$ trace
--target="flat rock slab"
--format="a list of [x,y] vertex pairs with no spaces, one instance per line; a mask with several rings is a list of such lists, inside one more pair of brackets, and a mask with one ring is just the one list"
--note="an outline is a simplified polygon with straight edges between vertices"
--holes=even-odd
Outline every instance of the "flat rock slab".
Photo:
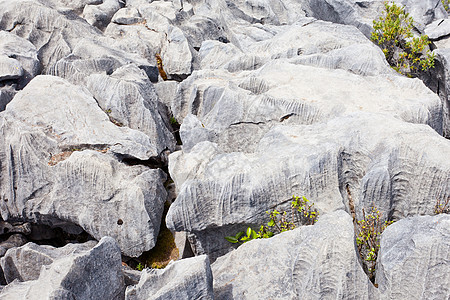
[[1,212],[3,219],[16,218],[62,227],[68,230],[71,225],[79,226],[97,239],[107,235],[116,238],[123,252],[129,256],[138,256],[155,245],[166,195],[163,183],[167,177],[163,171],[140,165],[128,166],[117,158],[131,158],[137,161],[146,160],[159,155],[149,137],[142,132],[114,125],[89,94],[81,88],[75,86],[60,78],[51,76],[38,76],[11,101],[0,120],[2,167]]
[[355,246],[352,219],[346,212],[340,210],[323,216],[314,226],[303,226],[294,230],[283,233],[269,239],[255,240],[244,244],[237,249],[220,258],[211,266],[214,278],[214,289],[215,299],[343,299],[378,299],[379,293],[369,280],[359,263],[357,250]]
[[127,287],[125,300],[151,300],[180,299],[186,300],[195,299],[206,299],[204,300],[214,299],[213,290],[213,280],[208,256],[204,255],[192,258],[188,258],[174,262],[172,261],[164,270],[154,269],[143,269],[138,285]]
[[[382,74],[375,76],[367,76],[357,75],[345,70],[335,70],[303,65],[284,59],[279,59],[267,63],[256,71],[245,71],[235,74],[222,69],[197,71],[178,86],[177,95],[178,101],[172,105],[172,110],[177,120],[183,121],[188,114],[196,115],[205,129],[211,131],[210,141],[215,142],[227,152],[237,151],[248,152],[254,151],[256,145],[264,133],[273,126],[284,122],[292,124],[311,124],[325,121],[355,112],[363,112],[380,113],[398,118],[411,123],[428,124],[439,133],[443,133],[442,106],[440,98],[428,89],[421,81],[391,74]],[[188,140],[183,140],[183,144],[193,144]]]
[[383,299],[446,299],[450,294],[450,275],[448,271],[450,267],[449,255],[450,251],[450,214],[444,214],[433,216],[417,216],[404,219],[392,224],[382,233],[381,246],[378,256],[376,276],[376,280]]

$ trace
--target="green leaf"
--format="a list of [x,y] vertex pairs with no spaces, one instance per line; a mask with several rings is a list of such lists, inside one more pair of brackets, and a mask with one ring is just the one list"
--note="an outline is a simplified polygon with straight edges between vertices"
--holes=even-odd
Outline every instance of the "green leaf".
[[256,239],[257,238],[257,234],[252,228],[252,239]]
[[268,222],[268,226],[271,227],[273,227],[275,224],[274,220],[272,219]]
[[248,227],[246,233],[248,238],[249,237],[250,237],[252,233],[252,231],[251,227]]
[[230,236],[226,236],[225,239],[229,242],[233,243],[237,243],[239,242],[238,239],[234,238],[236,237]]
[[238,240],[244,233],[245,232],[241,231],[239,232],[235,235],[235,238]]

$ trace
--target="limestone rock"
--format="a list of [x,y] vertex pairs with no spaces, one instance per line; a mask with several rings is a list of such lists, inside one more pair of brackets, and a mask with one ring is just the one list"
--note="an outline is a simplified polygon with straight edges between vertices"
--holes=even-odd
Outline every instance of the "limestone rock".
[[358,215],[374,203],[385,215],[398,219],[417,214],[431,214],[435,205],[427,199],[446,199],[450,194],[448,157],[450,153],[450,143],[426,125],[414,125],[378,114],[366,114],[362,112],[312,125],[285,125],[274,127],[261,140],[253,153],[234,152],[225,154],[216,144],[206,141],[198,143],[188,152],[176,152],[169,157],[169,171],[178,189],[178,197],[170,208],[166,219],[167,225],[171,230],[192,232],[196,238],[195,254],[209,253],[212,260],[230,250],[230,245],[223,239],[227,231],[242,230],[249,224],[256,226],[267,222],[265,211],[275,208],[286,209],[293,195],[305,196],[312,201],[320,212],[324,213],[348,207],[347,184],[350,189]]
[[[291,61],[279,59],[267,63],[258,70],[232,74],[222,69],[197,71],[178,86],[177,99],[171,109],[176,119],[181,123],[188,114],[196,115],[203,127],[210,131],[211,141],[216,143],[226,152],[238,151],[253,152],[260,138],[273,126],[285,122],[293,124],[313,124],[358,111],[380,113],[400,118],[407,122],[428,124],[439,133],[443,132],[442,109],[440,98],[426,88],[422,82],[417,79],[411,79],[392,74],[382,74],[378,76],[363,76],[340,70],[331,70],[297,64]],[[186,138],[182,144],[192,144]]]
[[4,110],[5,109],[7,104],[11,101],[14,96],[16,92],[16,91],[13,87],[9,86],[1,88],[0,89],[0,112]]
[[450,135],[450,101],[448,97],[450,94],[450,49],[437,49],[432,53],[436,53],[435,65],[436,65],[435,69],[430,70],[434,75],[432,76],[433,80],[430,85],[434,85],[434,89],[437,94],[439,94],[442,103],[443,111],[443,135],[448,138]]
[[66,299],[78,299],[82,300],[107,299],[116,300],[123,299],[124,285],[124,281],[121,266],[121,259],[120,250],[116,242],[111,237],[104,237],[96,246],[90,250],[72,254],[56,260],[51,264],[43,267],[37,280],[22,282],[15,281],[4,288],[0,294],[0,299],[21,299],[34,300],[47,299],[51,300]]
[[101,29],[107,26],[111,20],[113,16],[120,8],[120,4],[119,0],[103,0],[101,4],[97,5],[85,5],[83,12],[83,18],[90,24]]
[[445,214],[434,216],[419,216],[403,219],[389,226],[382,234],[380,251],[378,255],[376,276],[376,280],[383,299],[444,299],[450,295],[450,275],[448,271],[450,264],[448,259],[450,250],[450,215]]
[[126,165],[127,160],[139,162],[158,157],[159,153],[148,136],[139,131],[114,125],[86,91],[59,78],[50,76],[38,76],[22,91],[13,99],[1,116],[0,127],[2,134],[0,151],[2,168],[1,205],[2,219],[17,218],[69,229],[74,224],[81,227],[98,240],[105,235],[113,236],[118,242],[124,254],[131,256],[137,256],[154,246],[159,229],[166,193],[163,184],[166,177],[162,171],[141,165],[130,166]]
[[340,210],[322,216],[314,226],[304,226],[291,231],[285,232],[269,239],[255,240],[244,244],[237,249],[220,258],[211,266],[214,279],[214,289],[215,299],[354,299],[379,299],[379,293],[369,280],[361,267],[355,245],[352,218],[345,212]]
[[3,240],[0,244],[0,257],[2,257],[7,251],[7,250],[15,247],[19,247],[27,243],[28,241],[24,235],[22,234],[12,234],[9,238],[4,241]]
[[[26,40],[6,31],[0,31],[0,39],[2,42],[0,45],[0,69],[1,77],[0,81],[7,80],[11,81],[15,83],[15,88],[21,89],[34,77],[40,72],[40,63],[37,56],[37,51],[34,45]],[[6,68],[11,69],[8,72]]]
[[10,58],[6,56],[0,56],[0,81],[12,80],[16,80],[21,77],[23,76],[23,70],[20,64],[17,60]]
[[439,19],[429,24],[425,29],[425,33],[429,38],[431,40],[437,40],[442,37],[448,36],[450,33],[450,19]]
[[133,7],[127,7],[119,10],[113,16],[111,21],[117,24],[122,25],[128,25],[137,23],[142,21],[141,15],[137,9]]
[[189,258],[170,263],[166,268],[161,270],[157,269],[143,269],[138,285],[127,287],[125,299],[129,300],[168,299],[214,299],[212,285],[213,279],[208,257],[205,255],[192,258]]
[[66,257],[68,255],[78,254],[91,248],[96,245],[95,240],[81,244],[68,244],[61,248],[55,248],[51,246],[39,245],[30,242],[20,247],[11,248],[6,252],[5,256],[0,259],[0,265],[4,271],[4,275],[7,283],[11,283],[15,280],[21,281],[38,280],[42,265],[43,266],[52,264],[55,260]]
[[118,69],[109,76],[105,74],[96,74],[92,75],[86,79],[87,87],[94,97],[101,108],[108,114],[109,118],[113,120],[118,124],[140,131],[146,134],[155,145],[156,151],[158,155],[166,149],[173,150],[175,145],[175,141],[163,115],[158,106],[159,99],[153,86],[144,72],[133,65],[128,65]]

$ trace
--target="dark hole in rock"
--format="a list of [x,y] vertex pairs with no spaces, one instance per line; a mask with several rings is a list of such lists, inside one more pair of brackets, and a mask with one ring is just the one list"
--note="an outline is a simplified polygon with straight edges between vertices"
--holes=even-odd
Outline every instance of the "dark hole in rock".
[[143,165],[148,167],[152,169],[161,169],[165,172],[168,173],[168,168],[166,163],[159,157],[151,157],[150,159],[146,160],[141,160],[134,157],[130,157],[125,155],[119,155],[119,154],[115,156],[122,162],[130,166],[137,165]]
[[220,37],[219,36],[218,41],[224,43],[229,43],[230,41],[225,37]]
[[170,75],[170,79],[169,80],[180,82],[181,82],[186,79],[189,75],[190,74],[168,74]]
[[[62,247],[69,243],[82,243],[95,239],[84,230],[78,233],[69,233],[65,231],[59,227],[53,227],[46,225],[33,223],[29,224],[22,222],[17,221],[11,222],[7,222],[11,224],[10,228],[3,227],[3,234],[0,235],[0,244],[3,242],[8,240],[10,236],[16,233],[21,233],[25,237],[27,241],[35,243],[41,245],[49,245],[55,247]],[[29,227],[26,231],[20,229],[26,225],[31,227],[31,231]]]
[[123,220],[122,219],[118,219],[117,224],[119,225],[123,225]]

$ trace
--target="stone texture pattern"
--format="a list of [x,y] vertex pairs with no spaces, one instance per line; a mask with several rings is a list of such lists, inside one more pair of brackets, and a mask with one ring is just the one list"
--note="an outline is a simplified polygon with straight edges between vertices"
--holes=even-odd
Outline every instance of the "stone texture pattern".
[[178,197],[169,210],[166,220],[168,227],[173,230],[194,232],[198,239],[200,253],[208,253],[214,258],[230,249],[223,237],[227,232],[219,228],[240,224],[243,230],[248,223],[257,226],[267,221],[265,211],[277,207],[286,209],[293,195],[304,196],[313,201],[320,212],[328,212],[348,207],[348,196],[345,188],[349,186],[358,215],[373,204],[383,211],[385,216],[399,219],[417,214],[431,214],[436,204],[428,199],[446,199],[450,194],[450,165],[445,157],[449,157],[449,142],[425,125],[412,125],[396,119],[374,114],[369,119],[365,113],[356,113],[347,117],[334,119],[328,122],[314,125],[282,125],[275,127],[264,136],[252,153],[224,153],[216,144],[206,141],[198,143],[188,152],[176,152],[169,156],[169,170],[178,189]]
[[0,294],[0,299],[18,299],[36,300],[47,299],[51,300],[68,299],[92,300],[97,299],[107,299],[116,300],[123,299],[124,288],[125,289],[123,276],[121,268],[121,260],[120,249],[114,239],[109,237],[105,237],[92,249],[78,253],[74,253],[56,260],[51,264],[42,268],[38,279],[24,282],[15,281],[4,288]]
[[450,275],[448,271],[450,264],[449,256],[450,250],[450,214],[445,214],[433,216],[419,216],[403,219],[389,226],[383,233],[381,241],[381,246],[377,263],[376,279],[383,299],[446,299],[450,294],[450,286],[446,283],[450,282]]
[[7,283],[11,283],[15,280],[21,281],[38,280],[42,266],[48,265],[52,264],[55,260],[62,258],[66,256],[80,253],[89,250],[96,245],[96,241],[90,241],[82,244],[68,244],[65,246],[60,248],[44,245],[39,245],[30,242],[22,246],[9,249],[6,253],[0,260],[0,265],[4,272],[4,275]]
[[171,262],[164,270],[152,269],[143,269],[138,285],[127,287],[125,300],[145,300],[181,299],[185,300],[194,299],[214,299],[213,292],[213,280],[209,260],[207,256],[204,255],[193,258],[188,258],[175,262]]
[[20,92],[8,106],[1,118],[0,130],[2,134],[0,146],[2,180],[1,191],[1,212],[3,219],[20,218],[55,226],[77,224],[98,240],[103,236],[115,237],[125,255],[137,256],[154,246],[159,229],[166,193],[163,184],[166,176],[161,170],[149,168],[143,165],[129,166],[116,158],[120,157],[147,160],[159,154],[151,139],[142,132],[114,125],[86,91],[60,78],[51,76],[38,76]]
[[346,212],[340,210],[323,216],[315,225],[301,227],[291,231],[280,234],[270,239],[255,240],[242,245],[236,250],[220,258],[211,266],[214,278],[214,287],[215,299],[365,299],[379,299],[379,294],[377,290],[368,279],[358,260],[358,255],[355,246],[352,219]]

